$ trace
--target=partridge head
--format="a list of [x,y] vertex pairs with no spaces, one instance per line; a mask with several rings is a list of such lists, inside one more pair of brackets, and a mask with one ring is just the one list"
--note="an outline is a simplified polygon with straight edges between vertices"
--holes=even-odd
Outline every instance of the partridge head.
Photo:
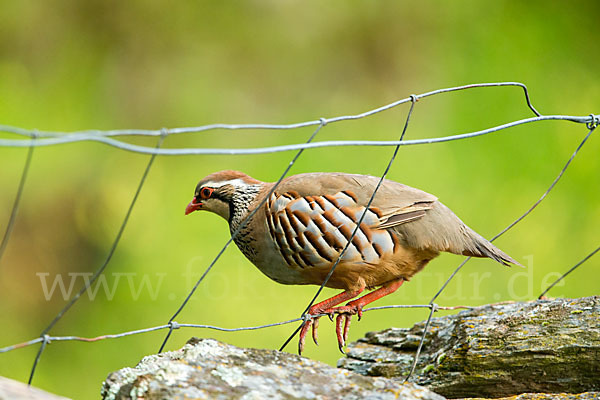
[[[345,346],[352,314],[361,317],[364,306],[396,290],[443,251],[461,255],[490,258],[502,264],[520,264],[463,223],[453,212],[429,193],[385,179],[368,208],[366,207],[380,178],[370,176],[340,173],[306,173],[285,178],[273,191],[274,183],[261,182],[241,172],[228,170],[217,172],[207,176],[198,183],[192,200],[186,208],[185,215],[198,210],[207,210],[219,215],[228,221],[231,234],[240,228],[233,240],[245,256],[265,275],[280,284],[321,285],[338,259],[339,263],[324,286],[344,290],[340,294],[312,306],[300,332],[299,353],[303,350],[306,335],[311,328],[313,339],[316,344],[319,315],[336,315],[336,332],[340,351]],[[355,300],[366,288],[375,290]],[[250,220],[244,220],[256,209]],[[344,306],[339,305],[347,300],[352,300]]]

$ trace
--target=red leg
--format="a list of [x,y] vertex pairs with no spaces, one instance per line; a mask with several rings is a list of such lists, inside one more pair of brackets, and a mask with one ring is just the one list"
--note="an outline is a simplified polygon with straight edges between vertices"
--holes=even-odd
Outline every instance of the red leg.
[[366,305],[396,291],[401,286],[404,281],[402,278],[389,283],[386,285],[357,299],[350,302],[346,305],[332,309],[332,311],[338,314],[336,318],[336,332],[339,348],[342,353],[344,353],[343,348],[347,339],[351,320],[351,316],[357,314],[360,321],[362,314],[362,308]]
[[354,291],[345,291],[321,302],[314,305],[308,310],[309,319],[306,320],[303,325],[300,332],[298,352],[301,354],[304,348],[305,338],[306,334],[312,325],[312,334],[315,344],[318,344],[317,341],[318,336],[317,331],[319,317],[311,317],[320,314],[330,314],[330,318],[332,318],[334,308],[333,307],[343,302],[354,298],[360,294],[364,289],[359,289]]

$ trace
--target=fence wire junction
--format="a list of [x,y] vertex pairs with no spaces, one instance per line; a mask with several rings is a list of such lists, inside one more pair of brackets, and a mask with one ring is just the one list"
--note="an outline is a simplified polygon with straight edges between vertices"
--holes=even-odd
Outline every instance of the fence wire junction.
[[[583,146],[600,123],[600,116],[592,114],[587,116],[541,115],[532,105],[526,85],[516,82],[499,82],[467,85],[437,90],[409,97],[360,114],[320,119],[299,123],[282,125],[260,124],[216,124],[194,127],[153,130],[111,130],[105,131],[91,130],[71,133],[30,130],[0,124],[0,132],[24,136],[29,139],[0,139],[0,147],[27,147],[28,151],[8,223],[0,247],[0,264],[15,223],[20,202],[26,183],[29,169],[36,147],[90,141],[103,143],[123,150],[151,155],[125,216],[104,261],[91,277],[55,316],[38,337],[25,342],[0,348],[0,354],[40,343],[29,377],[30,385],[45,348],[52,342],[71,341],[95,342],[101,340],[118,338],[161,330],[169,330],[158,351],[163,350],[174,330],[182,328],[199,328],[230,332],[254,330],[305,321],[319,316],[307,314],[328,281],[358,230],[363,214],[351,236],[326,278],[299,317],[294,319],[258,326],[231,328],[189,323],[179,323],[174,320],[185,307],[201,283],[246,223],[269,197],[270,193],[244,220],[207,267],[179,307],[166,324],[147,328],[89,338],[76,336],[50,336],[51,330],[107,268],[117,248],[133,209],[157,155],[203,155],[224,154],[228,155],[261,154],[288,151],[296,152],[272,189],[273,193],[305,150],[315,148],[353,146],[393,146],[394,150],[366,207],[368,208],[391,167],[401,146],[428,144],[467,139],[496,132],[520,125],[548,120],[562,120],[586,125],[588,132],[545,192],[523,213],[491,239],[491,242],[505,233],[531,213],[546,197],[562,177]],[[535,116],[510,122],[480,131],[427,139],[404,140],[413,110],[418,101],[429,96],[469,89],[503,87],[520,87],[524,94],[526,105]],[[246,149],[232,148],[161,148],[167,136],[221,129],[236,130],[253,129],[291,130],[310,126],[316,127],[305,143]],[[362,119],[406,103],[411,103],[400,137],[397,141],[344,140],[314,142],[315,138],[324,127],[335,122]],[[365,312],[369,311],[396,308],[428,308],[429,312],[423,333],[409,373],[406,377],[407,381],[415,370],[434,311],[473,308],[466,306],[443,307],[436,304],[436,300],[449,283],[471,258],[467,257],[451,274],[428,304],[414,305],[396,305],[366,308]],[[155,147],[138,146],[124,142],[118,139],[125,136],[153,136],[158,138]],[[558,282],[598,252],[598,247],[573,266],[539,295],[540,299]],[[300,324],[279,349],[283,350],[300,330]]]

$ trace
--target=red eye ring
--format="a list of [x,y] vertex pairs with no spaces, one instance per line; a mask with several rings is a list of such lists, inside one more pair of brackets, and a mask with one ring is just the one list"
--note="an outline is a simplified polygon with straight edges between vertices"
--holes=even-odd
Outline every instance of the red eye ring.
[[205,187],[200,190],[200,196],[202,199],[206,199],[210,198],[214,190],[213,188]]

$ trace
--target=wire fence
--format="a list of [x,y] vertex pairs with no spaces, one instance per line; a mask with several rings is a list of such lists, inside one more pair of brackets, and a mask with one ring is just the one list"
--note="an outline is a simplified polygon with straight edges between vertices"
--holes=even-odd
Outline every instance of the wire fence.
[[[28,137],[25,139],[0,139],[0,147],[27,147],[28,151],[10,216],[0,247],[0,264],[11,235],[33,155],[35,147],[82,142],[99,142],[123,150],[151,155],[123,220],[104,261],[75,295],[71,297],[40,334],[34,339],[0,348],[1,353],[40,344],[30,372],[29,385],[33,379],[40,359],[47,346],[53,342],[76,341],[91,342],[119,338],[162,330],[168,330],[159,350],[163,350],[174,330],[184,328],[209,329],[230,332],[264,329],[271,327],[301,322],[280,348],[281,351],[299,332],[303,324],[309,319],[321,316],[309,315],[308,311],[317,299],[352,241],[366,213],[363,213],[344,249],[333,264],[327,276],[298,318],[257,326],[229,328],[191,323],[178,323],[176,319],[214,266],[245,225],[276,189],[305,150],[326,147],[357,146],[393,146],[394,150],[366,207],[370,206],[380,186],[391,168],[401,146],[430,144],[467,139],[500,131],[520,125],[549,120],[563,120],[585,125],[588,132],[549,186],[531,206],[505,228],[493,237],[491,242],[504,234],[526,217],[541,203],[557,184],[588,139],[600,123],[600,116],[592,114],[586,116],[542,115],[533,107],[526,85],[516,82],[499,82],[468,85],[437,90],[409,97],[360,114],[326,118],[299,123],[282,125],[258,124],[217,124],[194,127],[153,130],[112,130],[104,131],[92,130],[76,132],[55,132],[30,130],[0,124],[0,132]],[[274,152],[295,151],[294,155],[267,196],[239,225],[196,282],[182,303],[164,325],[94,337],[64,336],[52,336],[50,331],[105,271],[113,257],[140,193],[157,155],[200,155],[221,154],[232,155],[273,153]],[[492,88],[497,87],[514,87],[522,89],[526,106],[533,113],[533,117],[510,122],[480,131],[427,139],[404,140],[413,110],[419,100],[440,94],[476,88]],[[162,148],[163,141],[171,135],[222,129],[234,130],[253,129],[289,130],[312,126],[316,128],[305,142],[278,146],[242,149],[238,148]],[[314,141],[320,131],[328,125],[342,121],[362,119],[407,103],[411,104],[399,139],[395,141],[350,140],[346,141]],[[364,312],[387,309],[425,308],[429,310],[424,330],[409,373],[404,380],[408,380],[415,370],[434,313],[439,310],[468,309],[472,306],[441,306],[434,303],[450,282],[471,258],[464,260],[451,274],[428,304],[410,305],[395,305],[366,308]],[[155,146],[151,147],[129,144],[118,139],[127,136],[153,136],[158,138]],[[589,259],[599,251],[599,246],[575,264],[539,295],[540,299],[558,282]]]

